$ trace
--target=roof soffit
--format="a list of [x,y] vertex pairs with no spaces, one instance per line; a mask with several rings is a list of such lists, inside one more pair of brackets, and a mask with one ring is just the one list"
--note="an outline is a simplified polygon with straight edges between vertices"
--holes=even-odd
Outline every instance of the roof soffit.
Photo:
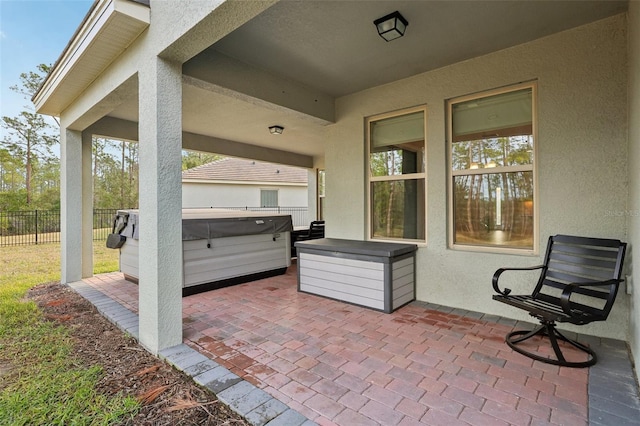
[[109,0],[96,2],[55,64],[39,90],[33,98],[38,113],[57,116],[85,89],[114,60],[150,25],[150,11],[147,5],[127,0]]

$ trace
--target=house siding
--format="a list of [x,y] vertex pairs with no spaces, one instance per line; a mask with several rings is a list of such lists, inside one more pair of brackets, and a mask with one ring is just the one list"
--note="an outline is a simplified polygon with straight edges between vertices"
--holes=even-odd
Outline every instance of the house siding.
[[283,186],[271,183],[259,184],[243,184],[239,185],[218,183],[214,184],[200,183],[191,183],[183,182],[182,187],[182,204],[184,208],[205,207],[241,207],[245,206],[254,207],[260,207],[260,189],[271,189],[278,190],[278,202],[280,207],[303,207],[307,206],[308,198],[308,193],[307,186]]
[[[491,302],[491,275],[500,266],[527,266],[540,263],[548,236],[560,233],[626,239],[627,179],[627,133],[626,14],[610,18],[497,52],[341,98],[337,102],[337,123],[331,126],[326,154],[327,186],[326,215],[328,237],[366,239],[364,117],[417,105],[427,105],[427,243],[419,248],[416,259],[417,299],[429,302],[521,319],[530,319],[527,315],[507,306],[503,307]],[[538,170],[540,255],[531,256],[486,253],[452,250],[447,247],[447,192],[446,99],[533,80],[538,84],[538,119],[537,162]],[[622,339],[629,338],[629,297],[621,291],[608,321],[581,327],[580,332]],[[525,281],[509,284],[516,291],[529,291]]]

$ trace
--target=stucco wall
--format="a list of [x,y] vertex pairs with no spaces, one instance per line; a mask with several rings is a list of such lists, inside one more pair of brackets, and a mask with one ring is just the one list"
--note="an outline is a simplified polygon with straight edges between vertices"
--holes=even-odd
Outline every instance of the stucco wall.
[[[629,114],[629,164],[634,165],[640,164],[640,32],[640,2],[632,1],[629,5],[628,19],[629,33]],[[640,209],[640,172],[637,167],[629,167],[629,192],[630,196],[628,221],[629,225],[629,240],[632,244],[631,257],[632,266],[640,264]],[[636,367],[640,367],[640,270],[635,270],[633,274],[630,318],[630,344]]]
[[301,186],[250,185],[211,184],[203,183],[191,183],[183,182],[182,187],[182,206],[186,208],[201,207],[240,207],[244,206],[255,207],[260,206],[261,189],[274,190],[278,190],[278,202],[280,207],[303,207],[307,206],[307,186]]
[[[505,255],[451,250],[447,248],[447,179],[445,102],[449,98],[537,79],[539,125],[538,129],[539,211],[541,252],[549,235],[564,233],[626,239],[627,179],[627,143],[626,18],[621,15],[535,41],[342,98],[337,101],[337,123],[330,127],[326,158],[327,182],[327,236],[357,239],[365,239],[365,174],[364,117],[417,105],[427,104],[427,244],[419,249],[417,256],[417,299],[425,301],[516,318],[529,319],[525,313],[491,300],[491,276],[498,267],[540,264],[542,256]],[[608,322],[581,327],[582,332],[624,339],[628,338],[628,297],[621,292]],[[511,288],[517,291],[521,282]]]

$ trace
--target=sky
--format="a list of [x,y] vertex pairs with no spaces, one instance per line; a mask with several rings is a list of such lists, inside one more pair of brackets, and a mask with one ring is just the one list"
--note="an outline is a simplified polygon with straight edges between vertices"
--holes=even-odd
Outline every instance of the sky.
[[[42,63],[52,65],[58,58],[93,4],[93,0],[0,0],[0,116],[16,117],[30,101],[25,101],[21,95],[13,93],[8,87],[20,84],[19,74],[37,70],[36,66]],[[0,129],[0,135],[5,136],[5,129]]]

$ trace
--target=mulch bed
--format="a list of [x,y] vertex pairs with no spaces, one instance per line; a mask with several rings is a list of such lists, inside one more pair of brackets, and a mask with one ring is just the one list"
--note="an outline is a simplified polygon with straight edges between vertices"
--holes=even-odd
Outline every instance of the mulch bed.
[[128,336],[108,321],[96,310],[94,306],[69,288],[56,283],[48,283],[34,287],[28,294],[28,298],[36,302],[42,311],[46,320],[55,322],[67,327],[75,343],[74,355],[85,366],[101,365],[105,374],[96,387],[98,391],[109,396],[119,394],[133,396],[142,402],[142,408],[135,417],[124,422],[123,425],[247,425],[248,423],[215,398],[214,394],[200,387],[187,376],[149,353],[138,344],[136,340]]

